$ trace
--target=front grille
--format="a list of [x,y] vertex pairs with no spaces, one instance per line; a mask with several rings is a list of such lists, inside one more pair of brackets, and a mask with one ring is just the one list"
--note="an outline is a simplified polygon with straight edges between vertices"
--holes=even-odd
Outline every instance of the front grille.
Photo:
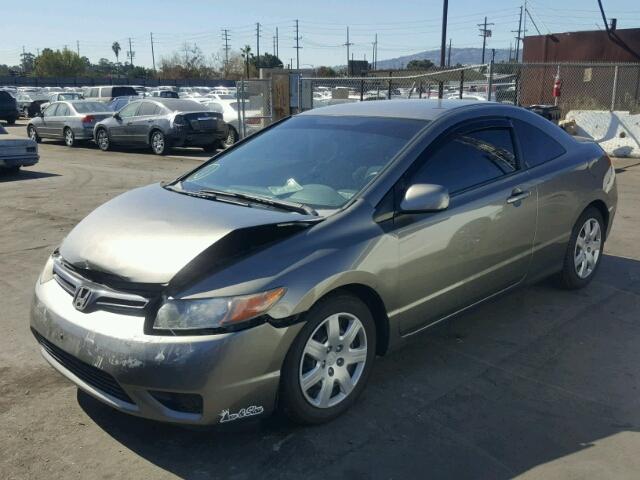
[[36,331],[32,328],[32,332],[40,345],[44,348],[46,352],[60,364],[84,382],[101,391],[117,399],[127,403],[134,404],[132,400],[112,376],[102,370],[85,363],[51,343]]
[[74,298],[78,289],[85,287],[91,291],[87,300],[80,310],[88,312],[97,309],[108,310],[112,310],[124,313],[138,314],[142,313],[150,302],[150,298],[131,292],[122,291],[113,289],[105,285],[94,282],[81,275],[75,270],[71,268],[58,256],[55,256],[53,264],[53,277],[62,288]]

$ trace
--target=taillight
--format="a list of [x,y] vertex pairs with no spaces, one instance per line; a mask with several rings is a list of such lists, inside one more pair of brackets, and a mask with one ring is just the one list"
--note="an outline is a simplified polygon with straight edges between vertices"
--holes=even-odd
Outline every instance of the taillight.
[[85,115],[81,120],[81,121],[83,124],[87,123],[91,123],[95,121],[95,117],[92,115]]

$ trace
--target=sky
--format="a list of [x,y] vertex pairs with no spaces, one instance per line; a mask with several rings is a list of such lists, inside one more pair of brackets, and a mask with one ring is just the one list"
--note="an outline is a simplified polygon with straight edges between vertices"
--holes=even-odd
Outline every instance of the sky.
[[[237,51],[248,43],[256,53],[256,21],[261,23],[260,52],[273,53],[273,37],[278,27],[280,59],[286,64],[295,59],[295,19],[299,19],[300,67],[346,64],[346,27],[350,28],[351,51],[357,59],[371,59],[374,34],[378,35],[378,60],[439,48],[441,32],[442,5],[441,1],[397,0],[304,0],[292,1],[270,0],[109,0],[105,2],[70,0],[31,0],[27,3],[9,1],[0,6],[0,64],[18,65],[22,49],[35,54],[43,48],[61,49],[66,46],[75,50],[79,41],[80,54],[95,62],[102,58],[116,61],[110,45],[117,40],[126,51],[131,37],[135,65],[152,66],[150,33],[154,35],[155,61],[182,48],[185,42],[198,45],[207,58],[222,54],[222,28],[228,28],[231,49]],[[507,48],[514,42],[521,2],[517,0],[449,0],[448,36],[454,47],[482,47],[477,25],[487,16],[492,32],[487,48]],[[604,28],[596,0],[527,0],[527,7],[534,22],[527,18],[527,35],[536,34],[535,24],[542,34]],[[617,17],[619,28],[640,27],[640,3],[634,0],[602,0],[608,17]],[[120,61],[126,59],[122,51]]]

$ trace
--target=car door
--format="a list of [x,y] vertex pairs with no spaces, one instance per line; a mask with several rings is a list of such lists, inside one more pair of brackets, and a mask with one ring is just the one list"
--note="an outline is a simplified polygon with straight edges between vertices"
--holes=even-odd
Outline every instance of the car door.
[[48,122],[48,126],[50,129],[50,135],[54,138],[63,139],[64,120],[70,115],[70,109],[66,103],[59,103],[57,108],[54,115],[50,118]]
[[448,189],[450,196],[449,208],[439,212],[412,214],[398,213],[394,221],[398,249],[397,298],[402,306],[395,311],[402,335],[408,334],[519,283],[526,275],[531,256],[537,218],[537,193],[533,183],[517,157],[510,122],[496,119],[488,121],[465,123],[437,141],[422,154],[397,187],[396,199],[401,197],[410,185],[423,183],[441,185]]
[[133,141],[137,144],[147,144],[151,127],[154,123],[154,121],[159,112],[160,108],[155,102],[147,101],[143,101],[135,117],[132,117],[127,127]]
[[38,135],[44,138],[50,138],[53,134],[53,128],[55,115],[59,104],[55,103],[48,106],[43,113],[40,125],[37,125],[37,129]]
[[113,118],[114,122],[109,129],[110,140],[115,143],[126,144],[133,144],[129,130],[130,125],[129,125],[136,114],[141,102],[133,102],[128,104],[119,111],[117,116]]

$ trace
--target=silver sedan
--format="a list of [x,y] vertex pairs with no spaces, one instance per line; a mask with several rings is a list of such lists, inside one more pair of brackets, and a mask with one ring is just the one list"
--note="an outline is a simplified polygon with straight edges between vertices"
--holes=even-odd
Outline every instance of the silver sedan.
[[60,101],[52,103],[36,117],[30,120],[27,126],[27,134],[32,140],[39,142],[44,138],[63,140],[68,147],[76,146],[78,142],[87,141],[93,139],[93,130],[97,122],[111,116],[112,112],[105,103],[94,101],[77,100],[75,101]]

